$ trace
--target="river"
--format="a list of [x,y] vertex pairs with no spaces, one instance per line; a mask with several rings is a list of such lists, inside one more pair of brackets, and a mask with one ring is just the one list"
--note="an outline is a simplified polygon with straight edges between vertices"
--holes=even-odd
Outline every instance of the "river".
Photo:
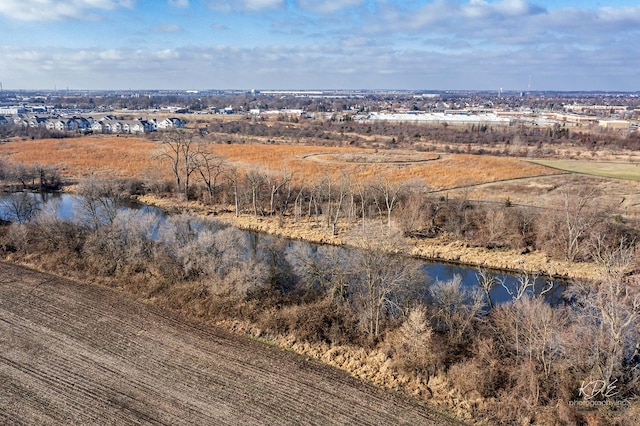
[[[46,210],[55,212],[56,216],[64,220],[75,220],[79,215],[82,204],[82,198],[76,195],[61,193],[16,193],[0,195],[0,219],[11,221],[16,221],[17,211],[16,202],[12,201],[12,197],[30,197],[33,206],[39,210]],[[448,281],[459,275],[463,286],[470,289],[478,288],[478,269],[471,266],[433,262],[420,259],[421,265],[428,278],[427,282]],[[518,280],[523,277],[517,274],[501,271],[490,271],[490,275],[500,280],[503,284],[494,285],[490,291],[491,301],[495,304],[511,301],[514,297],[510,294],[518,285]],[[563,300],[562,295],[568,283],[561,281],[553,281],[553,288],[544,294],[545,300],[552,304],[557,304]],[[165,213],[158,208],[128,201],[121,209],[134,209],[159,216],[161,222],[166,217]],[[539,292],[547,285],[548,279],[544,277],[537,277],[532,291]],[[314,245],[304,241],[291,241],[288,247],[305,247],[310,250]],[[244,230],[255,241],[261,238],[275,238]],[[348,247],[340,250],[350,250]]]

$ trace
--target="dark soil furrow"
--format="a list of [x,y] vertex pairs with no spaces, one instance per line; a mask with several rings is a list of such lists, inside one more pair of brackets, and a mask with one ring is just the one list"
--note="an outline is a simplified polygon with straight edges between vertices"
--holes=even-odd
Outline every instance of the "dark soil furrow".
[[443,419],[411,400],[396,397],[334,369],[253,340],[201,325],[195,325],[159,308],[128,300],[116,291],[93,285],[82,285],[12,265],[0,263],[0,409],[0,421],[4,424],[48,425],[59,424],[138,424],[169,425],[206,424],[227,425],[297,424],[320,425],[343,424],[367,425],[402,424],[443,424]]

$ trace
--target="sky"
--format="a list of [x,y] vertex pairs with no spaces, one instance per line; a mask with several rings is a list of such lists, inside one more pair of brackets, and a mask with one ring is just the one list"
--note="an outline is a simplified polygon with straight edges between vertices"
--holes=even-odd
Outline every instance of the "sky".
[[0,0],[0,80],[5,90],[29,89],[160,90],[252,89],[261,90],[397,89],[402,90],[479,90],[640,91],[640,0],[335,0]]

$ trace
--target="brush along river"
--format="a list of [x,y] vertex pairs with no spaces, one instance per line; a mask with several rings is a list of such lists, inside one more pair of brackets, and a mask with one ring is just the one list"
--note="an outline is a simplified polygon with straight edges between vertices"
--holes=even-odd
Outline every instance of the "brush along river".
[[[426,295],[429,284],[439,281],[448,281],[458,277],[464,287],[471,290],[479,288],[478,279],[480,273],[485,272],[487,277],[494,281],[486,296],[493,304],[511,301],[524,281],[530,282],[529,293],[545,292],[544,297],[551,304],[559,303],[567,284],[564,280],[553,279],[535,274],[523,274],[511,271],[483,268],[456,263],[431,261],[420,259],[421,267],[427,276],[421,293]],[[86,203],[82,197],[64,193],[45,194],[35,193],[14,193],[0,196],[0,219],[11,221],[26,221],[30,212],[28,208],[19,209],[21,204],[30,205],[33,212],[48,212],[63,220],[87,220]],[[155,220],[148,230],[150,238],[157,239],[157,231],[166,220],[167,214],[159,208],[144,204],[128,201],[118,208],[124,210],[135,210],[152,216]],[[298,239],[285,239],[284,251],[295,251],[313,256],[322,256],[324,252],[336,248]],[[249,240],[250,246],[256,248],[261,239],[271,240],[278,237],[250,230],[243,230],[245,237]],[[219,229],[227,225],[215,219],[201,219],[206,226]],[[358,249],[339,245],[337,258],[346,258],[349,252]],[[26,202],[24,197],[31,201]]]

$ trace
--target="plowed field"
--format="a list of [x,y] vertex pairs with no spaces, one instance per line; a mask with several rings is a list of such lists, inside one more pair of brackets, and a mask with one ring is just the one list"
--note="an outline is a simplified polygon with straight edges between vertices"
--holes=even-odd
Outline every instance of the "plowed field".
[[408,399],[390,394],[350,377],[342,372],[253,340],[187,322],[155,307],[130,300],[111,289],[76,283],[16,266],[0,263],[0,424],[64,425],[111,424],[196,425],[257,424],[376,424],[448,424],[447,420]]

